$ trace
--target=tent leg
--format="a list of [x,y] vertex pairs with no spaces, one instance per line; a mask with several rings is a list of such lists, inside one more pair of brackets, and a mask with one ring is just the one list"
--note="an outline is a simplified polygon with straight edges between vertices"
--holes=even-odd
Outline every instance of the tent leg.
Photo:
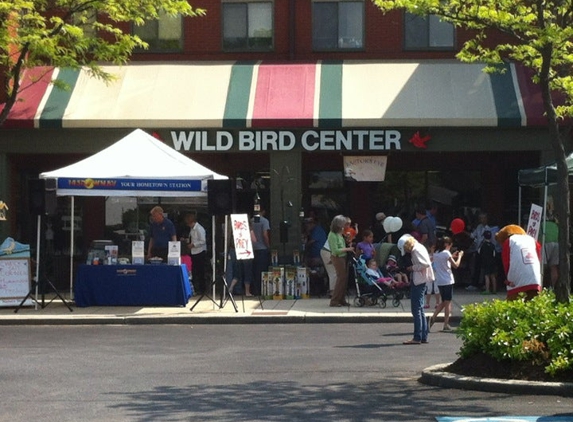
[[70,234],[71,232],[70,243],[70,280],[69,278],[70,291],[69,296],[70,300],[73,300],[73,266],[74,262],[73,260],[75,248],[74,240],[75,216],[75,197],[71,195],[71,227]]

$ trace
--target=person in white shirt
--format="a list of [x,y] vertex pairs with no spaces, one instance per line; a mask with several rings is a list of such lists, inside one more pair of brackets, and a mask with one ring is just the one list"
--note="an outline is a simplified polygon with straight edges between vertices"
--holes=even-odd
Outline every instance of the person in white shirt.
[[397,244],[398,248],[403,256],[409,253],[411,256],[412,265],[405,270],[412,274],[411,293],[411,307],[414,323],[414,331],[412,340],[403,341],[403,344],[411,345],[424,343],[428,343],[428,326],[424,311],[424,295],[427,282],[434,280],[434,272],[432,268],[432,263],[427,248],[416,240],[413,236],[406,234],[399,239]]
[[185,217],[185,223],[190,229],[188,237],[185,239],[191,254],[192,262],[192,281],[196,292],[201,294],[205,292],[207,288],[206,284],[205,275],[206,251],[206,234],[205,230],[201,224],[197,222],[197,215],[189,213]]
[[441,295],[442,301],[436,308],[430,320],[430,329],[433,325],[436,318],[443,309],[444,311],[444,320],[443,331],[450,331],[449,320],[452,309],[451,303],[453,294],[454,276],[452,272],[452,268],[458,268],[464,253],[461,251],[457,251],[452,254],[450,251],[453,242],[451,238],[446,236],[437,240],[436,251],[433,255],[433,260],[435,276],[435,280]]

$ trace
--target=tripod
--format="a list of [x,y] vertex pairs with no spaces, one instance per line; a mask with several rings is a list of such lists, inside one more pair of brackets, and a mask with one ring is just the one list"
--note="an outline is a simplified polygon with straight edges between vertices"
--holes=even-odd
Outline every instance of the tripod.
[[[36,272],[31,289],[14,311],[16,314],[28,299],[32,299],[35,302],[37,310],[38,300],[38,293],[39,287],[42,287],[42,297],[41,308],[43,309],[55,300],[53,297],[46,305],[45,300],[45,295],[46,285],[52,288],[55,294],[69,310],[71,313],[73,310],[65,299],[61,295],[53,284],[45,275],[45,259],[41,259],[40,248],[41,250],[42,228],[42,219],[41,215],[37,215],[37,231],[36,254]],[[44,273],[44,277],[42,277],[42,273]]]
[[[217,306],[221,309],[225,306],[226,302],[230,300],[233,305],[235,312],[238,312],[238,308],[232,293],[229,288],[227,281],[224,275],[222,275],[221,278],[223,282],[223,291],[219,303],[211,296],[207,293],[202,293],[190,309],[191,312],[203,298],[206,297],[210,300]],[[213,277],[213,280],[210,285],[211,292],[216,286],[216,277]]]

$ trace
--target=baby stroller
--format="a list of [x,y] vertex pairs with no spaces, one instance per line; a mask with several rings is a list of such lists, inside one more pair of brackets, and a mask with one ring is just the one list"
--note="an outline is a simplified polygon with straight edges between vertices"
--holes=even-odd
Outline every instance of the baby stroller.
[[356,291],[356,297],[353,304],[358,307],[379,305],[381,308],[385,308],[387,304],[387,300],[390,298],[394,307],[400,306],[401,302],[405,295],[404,289],[395,289],[386,285],[377,283],[366,273],[367,269],[366,262],[362,257],[356,258],[352,257],[355,275]]

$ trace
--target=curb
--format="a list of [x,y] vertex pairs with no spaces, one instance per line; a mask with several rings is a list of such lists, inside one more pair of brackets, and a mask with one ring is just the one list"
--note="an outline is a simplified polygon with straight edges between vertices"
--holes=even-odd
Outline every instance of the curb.
[[547,382],[516,380],[510,380],[490,378],[482,378],[460,375],[448,372],[442,370],[452,363],[445,363],[432,366],[423,370],[420,382],[427,385],[448,388],[510,394],[535,395],[555,395],[567,397],[573,397],[573,383],[565,382]]
[[[317,324],[392,323],[412,323],[412,317],[410,313],[352,314],[330,314],[290,311],[290,315],[282,311],[270,311],[259,310],[252,314],[238,313],[195,313],[171,315],[166,314],[160,315],[107,314],[99,315],[95,314],[91,315],[67,313],[67,309],[64,314],[52,315],[10,315],[0,316],[0,326],[51,325],[160,325],[164,324],[181,325],[204,324],[228,324],[232,325],[249,324]],[[454,323],[460,323],[461,316],[451,316],[450,321]],[[438,322],[442,319],[438,317]]]
[[0,326],[49,325],[165,325],[222,324],[238,325],[243,324],[308,324],[389,323],[408,323],[412,321],[411,315],[345,315],[341,316],[323,315],[275,315],[261,313],[257,315],[193,315],[185,316],[179,315],[169,316],[165,315],[159,316],[137,316],[129,315],[121,316],[113,315],[91,316],[46,316],[0,318]]

